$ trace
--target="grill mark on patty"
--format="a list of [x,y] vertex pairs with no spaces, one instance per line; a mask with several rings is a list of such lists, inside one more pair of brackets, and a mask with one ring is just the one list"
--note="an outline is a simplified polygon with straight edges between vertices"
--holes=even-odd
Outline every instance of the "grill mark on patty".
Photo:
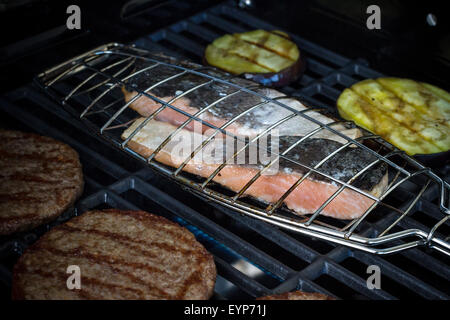
[[42,202],[42,198],[34,197],[30,196],[26,196],[25,194],[29,194],[27,191],[26,193],[6,194],[0,194],[0,201],[2,202],[4,202],[9,201],[7,202],[25,201],[34,203],[38,203]]
[[184,297],[183,293],[186,293],[186,289],[191,285],[196,283],[200,283],[201,278],[200,276],[200,272],[192,272],[183,282],[179,289],[177,291],[176,295],[180,300],[183,296]]
[[[66,283],[67,279],[67,277],[62,275],[58,273],[54,273],[46,272],[45,271],[41,269],[37,269],[31,270],[26,267],[27,266],[23,264],[19,264],[14,267],[15,274],[16,273],[24,273],[37,275],[43,278],[54,279],[55,277],[62,281],[62,283]],[[91,299],[94,298],[87,293],[87,292],[80,290],[71,290],[71,292],[75,292],[78,296],[87,299]],[[20,289],[16,289],[16,292],[20,292],[19,296],[15,297],[17,300],[17,298],[21,299],[26,297],[26,293],[25,295],[23,288],[18,288]]]
[[[65,278],[61,275],[53,273],[49,273],[39,269],[31,270],[30,270],[26,268],[20,268],[21,273],[22,272],[27,272],[28,274],[32,274],[37,275],[43,278],[52,279],[57,278],[63,282],[64,283],[67,279]],[[71,292],[75,292],[78,296],[87,299],[93,299],[93,297],[86,292],[81,290],[71,290]]]
[[[168,293],[161,289],[151,285],[143,280],[129,273],[125,270],[121,270],[113,265],[117,265],[134,269],[132,270],[139,269],[147,270],[148,274],[160,273],[167,274],[166,270],[160,269],[144,264],[135,262],[131,263],[124,260],[109,256],[89,253],[89,249],[81,247],[66,251],[51,247],[45,246],[39,246],[30,250],[30,252],[42,252],[42,250],[48,251],[50,253],[55,256],[84,258],[94,264],[98,264],[103,265],[111,269],[112,271],[130,279],[134,284],[146,286],[158,292],[159,295],[165,297],[169,297]],[[182,284],[180,289],[176,295],[179,298],[183,297],[182,292],[185,291],[188,286],[201,279],[195,269],[194,269],[188,277]]]
[[[62,151],[62,149],[60,146],[57,148],[53,148],[49,150],[45,150],[45,148],[41,148],[44,146],[40,146],[35,152],[31,152],[31,153],[24,155],[13,151],[17,151],[18,150],[13,150],[7,149],[9,150],[1,149],[0,147],[0,155],[6,157],[13,157],[22,156],[37,157],[41,158],[48,154],[50,154],[58,151]],[[53,146],[50,143],[49,146]],[[29,147],[28,150],[30,149]]]
[[76,187],[70,187],[70,186],[63,188],[57,188],[57,185],[56,187],[52,189],[57,189],[58,192],[56,193],[51,194],[50,199],[44,199],[41,197],[45,197],[49,197],[48,195],[43,195],[40,197],[34,196],[28,196],[34,192],[27,192],[5,193],[1,193],[0,191],[0,201],[3,202],[10,202],[25,201],[35,203],[40,203],[43,201],[53,201],[58,202],[58,198],[60,198],[61,193],[60,191],[71,189],[73,189]]
[[[2,215],[0,227],[0,234],[8,234],[33,228],[54,218],[70,207],[83,190],[83,183],[81,167],[77,152],[65,144],[49,137],[40,136],[32,133],[25,133],[18,131],[10,131],[0,130],[0,182],[3,186],[0,192],[1,209],[0,216]],[[7,205],[13,206],[13,217],[9,216],[11,211]]]
[[2,137],[2,142],[5,144],[15,141],[27,140],[31,139],[37,141],[39,141],[41,145],[50,144],[54,144],[63,145],[60,143],[56,143],[51,139],[47,137],[43,136],[39,136],[31,133],[20,132],[20,134],[17,130],[18,135],[12,136],[6,136],[4,135],[9,133],[5,131]]
[[[131,280],[134,284],[148,287],[156,291],[163,296],[168,296],[168,293],[161,289],[153,286],[143,280],[138,278],[125,270],[121,270],[113,265],[118,265],[124,267],[129,267],[134,270],[139,269],[145,270],[150,274],[159,272],[162,273],[167,273],[165,270],[159,269],[140,263],[132,262],[128,262],[122,259],[105,255],[89,253],[89,249],[81,247],[66,251],[47,246],[38,246],[30,251],[40,252],[43,250],[47,251],[53,255],[68,258],[72,257],[83,258],[87,260],[93,264],[97,264],[105,266],[115,273],[117,273]],[[108,283],[98,281],[99,283],[108,284]]]
[[[124,211],[126,214],[121,211],[111,210],[111,212],[108,212],[114,215],[126,215],[131,216],[150,228],[153,229],[156,227],[148,221],[153,219],[153,222],[160,223],[161,226],[167,226],[169,221],[170,225],[177,226],[178,225],[164,218],[154,215],[150,215],[148,217],[141,215],[134,211]],[[180,232],[165,228],[164,231],[172,236],[177,238],[185,242],[192,242],[193,238],[192,239],[192,234],[188,233],[180,233]]]
[[[59,190],[64,191],[71,189],[74,189],[75,187],[71,185],[62,187],[55,186],[54,184],[50,184],[48,185],[40,186],[32,191],[24,191],[16,190],[18,191],[12,190],[6,190],[0,191],[0,197],[6,195],[10,195],[14,196],[20,194],[32,194],[37,193],[39,194],[45,191],[46,192],[51,192],[55,189]],[[2,181],[2,179],[0,179],[0,184]]]
[[21,219],[28,218],[36,218],[38,215],[36,213],[33,213],[29,214],[17,216],[6,217],[0,216],[0,222],[5,222],[18,221],[18,223]]
[[[116,289],[124,290],[137,293],[141,297],[143,297],[143,292],[140,290],[115,284],[107,283],[100,281],[97,279],[83,276],[82,280],[82,284],[90,284],[105,287],[111,290]],[[31,270],[25,267],[20,270],[26,272],[30,274],[35,274],[40,276],[44,278],[54,278],[56,277],[65,283],[66,283],[67,279],[65,275],[57,273],[52,273],[46,272],[40,269]],[[71,292],[75,292],[79,295],[84,297],[87,299],[101,299],[101,296],[92,295],[92,292],[89,292],[85,289],[81,289],[79,290],[71,290]]]
[[[118,233],[115,233],[93,229],[83,229],[74,227],[67,225],[63,225],[59,227],[62,230],[75,233],[77,232],[90,234],[90,233],[102,236],[116,242],[120,243],[133,249],[132,244],[139,244],[143,243],[149,246],[154,246],[169,251],[176,252],[188,255],[194,253],[194,251],[190,249],[184,249],[165,243],[151,242],[147,242],[143,240],[136,241],[132,238]],[[145,254],[149,254],[150,252],[143,250],[139,248],[138,250]],[[126,243],[131,241],[131,244]]]
[[[39,158],[49,159],[55,156],[51,155],[58,152],[61,159],[65,158],[69,158],[64,153],[71,149],[59,144],[57,148],[48,148],[43,145],[31,145],[29,140],[22,143],[27,147],[25,149],[22,145],[16,146],[15,145],[9,146],[5,146],[7,145],[0,146],[0,156],[5,158],[20,157],[28,157],[30,160],[35,159],[41,159]],[[51,147],[50,142],[47,146]],[[37,141],[32,141],[30,142],[34,143]]]
[[[118,284],[109,283],[109,276],[102,280],[83,277],[81,283],[88,283],[94,287],[91,291],[84,288],[84,298],[91,299],[109,297],[115,297],[130,298],[129,294],[121,295],[121,290],[133,294],[131,298],[145,298],[152,297],[170,299],[181,299],[186,296],[209,297],[215,277],[215,269],[211,257],[203,247],[192,237],[186,237],[191,234],[179,225],[164,218],[147,213],[131,211],[119,212],[114,210],[93,211],[74,218],[66,224],[56,227],[32,246],[28,248],[14,268],[15,287],[12,292],[27,294],[26,287],[37,288],[27,281],[26,273],[45,273],[46,267],[64,265],[66,258],[70,264],[72,260],[81,259],[87,267],[101,266],[91,270],[90,278],[102,272],[102,268],[106,268],[112,275],[117,274],[120,278],[113,278]],[[123,235],[113,230],[126,231],[126,225],[134,225],[129,219],[118,225],[115,221],[122,221],[114,218],[121,215],[126,219],[130,216],[144,220],[143,229],[136,229],[131,235],[139,236],[142,231],[150,231],[149,235],[159,241],[159,235],[151,232],[162,230],[168,234],[166,228],[172,227],[177,230],[169,240],[183,246],[189,245],[191,249],[184,248],[180,250],[176,247],[167,243],[157,244],[162,246],[161,255],[165,255],[161,262],[154,265],[154,261],[137,262],[129,259],[127,247],[134,250],[130,255],[145,258],[152,254],[144,248],[148,245],[155,246],[155,243]],[[184,268],[181,261],[169,259],[178,251],[188,258],[189,268]],[[84,229],[92,226],[97,227],[99,223],[113,232],[94,229]],[[175,282],[172,292],[166,292],[165,288],[169,285],[172,277]],[[69,249],[63,247],[66,239],[73,241],[74,247]],[[138,288],[129,287],[121,284],[126,282],[125,278]],[[41,294],[36,291],[29,293],[28,297],[37,297]],[[55,269],[52,273],[48,272],[48,277],[54,277],[59,269]],[[67,238],[69,232],[80,238]],[[109,244],[105,249],[97,243],[105,243]],[[102,295],[102,286],[110,290]],[[67,279],[61,274],[57,274],[65,283]],[[134,275],[135,271],[139,274],[143,273],[145,278]],[[93,238],[84,237],[83,233],[90,234]],[[86,247],[84,241],[92,245]],[[36,279],[27,279],[33,283]],[[92,291],[101,293],[92,295]],[[39,271],[29,270],[34,267]],[[39,261],[43,261],[43,265],[39,265]],[[151,275],[159,275],[157,279]],[[168,258],[167,265],[163,262]],[[96,238],[99,234],[103,238]],[[90,216],[84,218],[86,214]]]
[[0,178],[6,178],[20,181],[29,182],[35,182],[51,184],[56,184],[60,181],[58,180],[52,180],[41,178],[43,177],[28,175],[17,174],[13,174],[9,176],[7,175],[0,175]]
[[3,155],[0,150],[0,160],[9,162],[15,160],[25,160],[31,165],[36,165],[40,163],[45,164],[43,165],[49,166],[49,164],[71,164],[75,167],[77,163],[77,159],[72,159],[60,156],[48,157],[44,157],[40,154],[30,154],[28,155],[14,154]]
[[[73,227],[67,224],[60,227],[65,230],[73,232],[81,232],[92,233],[106,237],[114,241],[122,244],[140,252],[145,256],[150,252],[148,252],[139,248],[135,248],[134,243],[138,244],[143,242],[147,245],[152,246],[156,246],[162,249],[173,252],[178,252],[184,255],[193,255],[195,261],[202,262],[206,262],[206,257],[203,255],[193,250],[183,249],[164,243],[151,242],[149,243],[142,240],[136,241],[134,239],[124,235],[93,229],[85,229]],[[192,270],[191,274],[184,280],[176,294],[176,299],[180,299],[184,297],[183,292],[191,285],[195,283],[201,283],[200,270],[202,268],[197,268]],[[137,212],[133,211],[129,211],[126,215],[131,215],[146,224],[148,221],[148,217],[144,217]],[[109,213],[117,215],[125,215],[124,211],[111,210]],[[152,215],[150,215],[150,219],[160,223],[161,217]],[[174,236],[180,238],[180,234],[167,229],[163,231],[170,233]],[[186,237],[181,237],[184,242],[188,241],[192,242],[192,239],[186,239]],[[122,243],[124,241],[133,243],[131,245],[127,243]],[[149,225],[150,227],[154,227],[154,225]],[[162,272],[166,273],[163,269]]]
[[17,159],[22,160],[27,160],[30,165],[37,165],[40,163],[47,166],[47,167],[51,164],[62,164],[60,165],[67,164],[71,164],[74,166],[76,165],[77,161],[73,159],[69,159],[60,157],[59,156],[46,158],[38,156],[32,155],[34,156],[28,155],[17,155],[17,157],[12,157],[8,159],[5,160],[10,161]]
[[[49,184],[60,185],[63,183],[69,183],[73,184],[75,180],[80,179],[81,173],[68,169],[67,172],[61,173],[63,174],[57,177],[55,173],[50,179],[46,178],[51,175],[51,171],[61,171],[66,169],[60,168],[56,168],[53,170],[49,170],[41,171],[38,175],[34,175],[31,173],[24,172],[20,173],[15,172],[0,174],[0,180],[4,180],[22,182],[34,182],[42,184]],[[0,170],[5,168],[0,168]]]

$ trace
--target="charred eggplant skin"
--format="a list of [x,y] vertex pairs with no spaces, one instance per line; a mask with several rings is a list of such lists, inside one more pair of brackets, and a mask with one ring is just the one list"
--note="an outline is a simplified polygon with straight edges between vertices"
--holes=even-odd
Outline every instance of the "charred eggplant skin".
[[206,47],[204,57],[204,63],[256,82],[265,86],[274,87],[284,86],[299,79],[305,68],[305,63],[304,58],[297,46],[289,37],[286,33],[279,31],[254,30],[247,32],[230,35],[230,33],[216,39]]
[[285,86],[295,81],[299,80],[305,69],[306,65],[304,61],[299,58],[293,65],[277,73],[244,73],[242,76],[247,79],[261,84],[268,87],[278,87]]

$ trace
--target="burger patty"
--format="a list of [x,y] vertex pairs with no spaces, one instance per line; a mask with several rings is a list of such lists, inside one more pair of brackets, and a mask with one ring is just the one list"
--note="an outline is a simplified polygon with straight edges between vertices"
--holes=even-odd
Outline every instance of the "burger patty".
[[0,235],[4,235],[31,229],[54,219],[70,207],[81,194],[84,187],[82,169],[77,152],[67,145],[54,139],[30,133],[15,131],[0,130]]
[[258,298],[256,299],[259,300],[335,300],[335,299],[329,296],[322,294],[318,293],[314,293],[304,292],[299,290],[297,291],[289,292],[278,294],[266,296]]
[[[66,223],[52,229],[34,244],[26,250],[14,267],[12,299],[208,299],[213,293],[216,275],[216,269],[213,258],[187,229],[162,217],[142,211],[125,211],[110,209],[98,211],[90,211],[72,219]],[[71,275],[67,273],[67,267],[73,265],[78,266],[80,273],[80,289],[68,289],[67,280]]]

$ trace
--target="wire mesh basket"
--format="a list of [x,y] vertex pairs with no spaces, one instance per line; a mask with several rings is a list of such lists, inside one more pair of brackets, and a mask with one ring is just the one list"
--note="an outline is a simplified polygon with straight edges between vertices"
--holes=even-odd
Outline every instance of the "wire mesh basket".
[[[450,244],[446,232],[449,222],[449,184],[431,170],[374,134],[358,128],[359,135],[350,137],[347,133],[356,128],[353,123],[336,119],[329,122],[322,121],[320,109],[293,107],[294,98],[282,95],[270,95],[268,90],[249,82],[210,68],[176,60],[131,46],[111,43],[74,58],[39,75],[35,81],[69,112],[85,124],[87,129],[99,135],[118,148],[148,164],[159,172],[181,184],[194,194],[233,209],[239,214],[244,214],[288,230],[377,254],[388,254],[419,246],[428,246],[450,256]],[[293,121],[307,125],[308,131],[281,139],[290,143],[280,150],[266,148],[271,160],[250,167],[236,165],[234,161],[253,147],[262,148],[258,142]],[[161,161],[163,152],[179,134],[185,134],[193,123],[210,130],[182,161],[176,164]],[[159,145],[144,154],[131,146],[144,129],[154,126],[168,110],[182,119],[169,134],[161,138]],[[227,137],[239,145],[202,177],[188,170],[192,161],[210,145]],[[296,178],[278,194],[271,194],[271,199],[263,201],[251,192],[261,179],[280,163],[301,174],[288,176]],[[302,188],[312,181],[331,186],[325,198],[311,210],[296,212],[288,200],[295,196],[303,196]],[[243,119],[250,118],[263,107],[275,110],[281,115],[250,137],[245,137],[232,129]],[[241,95],[252,98],[253,103],[219,123],[213,123],[204,117],[218,106]],[[333,137],[335,148],[319,159],[306,164],[296,150],[306,143],[316,142],[324,137]],[[339,159],[350,153],[364,154],[368,160],[356,169],[351,176],[342,177],[331,172],[329,167],[339,165]],[[227,89],[215,99],[204,104],[192,112],[183,107],[183,100],[192,95],[201,96],[201,91],[213,86]],[[352,195],[352,199],[359,199],[366,204],[356,216],[343,216],[327,214],[336,203],[345,201],[345,195]],[[221,182],[221,171],[231,168],[245,168],[253,175],[234,189]],[[363,188],[359,182],[374,175],[375,170],[382,171],[383,186],[376,193]],[[434,218],[434,223],[426,225],[409,218],[418,206]],[[131,108],[133,104],[143,100],[152,102],[157,107],[144,116]],[[187,77],[194,77],[198,80],[188,89],[176,90],[176,85]],[[168,98],[154,92],[170,83],[175,92]],[[438,192],[438,200],[431,203],[426,200]],[[143,77],[145,86],[135,84]],[[158,76],[150,79],[146,76],[150,72]],[[126,100],[124,92],[134,93]],[[267,179],[280,179],[276,173]]]

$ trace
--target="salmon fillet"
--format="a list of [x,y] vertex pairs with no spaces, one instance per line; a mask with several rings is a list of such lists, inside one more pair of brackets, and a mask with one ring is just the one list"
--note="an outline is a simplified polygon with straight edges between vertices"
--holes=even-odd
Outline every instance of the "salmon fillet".
[[[264,99],[254,94],[242,91],[237,92],[237,88],[225,83],[217,82],[211,82],[205,77],[188,73],[178,76],[179,70],[164,66],[159,66],[140,73],[128,80],[130,87],[139,89],[158,99],[166,102],[188,114],[193,115],[202,110],[198,117],[209,124],[220,127],[230,120],[239,115],[235,122],[226,127],[226,131],[236,136],[254,137],[279,121],[295,113],[272,102],[264,103]],[[272,99],[280,99],[279,101],[291,108],[298,111],[309,110],[306,106],[296,99],[288,98],[282,93],[271,88],[257,87],[255,83],[241,78],[229,78],[228,74],[219,70],[204,69],[200,71],[204,74],[222,79],[226,79],[233,84],[243,87],[252,88],[254,92]],[[162,104],[144,95],[137,97],[138,91],[122,88],[126,103],[130,102],[129,107],[135,110],[143,117],[147,117],[160,108]],[[297,116],[282,123],[277,129],[281,135],[303,136],[316,129],[319,125],[300,116]],[[155,117],[156,120],[168,122],[176,126],[180,125],[190,118],[176,110],[167,107]],[[352,138],[360,137],[361,133],[358,128],[348,128],[342,124],[332,124],[332,128]],[[322,130],[312,136],[315,138],[325,138],[345,143],[345,139],[328,130]],[[334,119],[316,111],[310,110],[305,114],[324,124],[334,123]],[[172,59],[170,63],[183,65],[187,64],[191,68],[199,65]],[[185,128],[193,131],[196,121],[191,121]],[[158,85],[154,87],[156,83],[163,81],[171,77],[176,77]],[[199,124],[204,133],[209,127]],[[144,70],[145,66],[138,65],[137,69]]]
[[[246,190],[245,194],[265,202],[274,203],[299,179],[308,171],[303,167],[282,159],[276,163],[279,169],[262,175]],[[339,187],[336,183],[317,174],[313,174],[304,180],[284,201],[285,205],[298,214],[314,213]],[[356,148],[346,148],[324,164],[318,169],[337,179],[348,180],[356,173],[375,160],[375,156]],[[156,154],[155,160],[172,167],[179,167],[195,148],[206,138],[199,133],[183,129],[172,137],[170,142]],[[341,219],[351,219],[359,217],[375,202],[371,199],[353,190],[346,188],[324,208],[321,214]],[[174,125],[164,122],[151,120],[128,142],[128,147],[144,157],[149,157],[167,137],[178,128]],[[210,144],[189,161],[183,170],[202,177],[207,177],[214,172],[224,160],[222,153],[224,143],[222,138],[212,140]],[[228,164],[215,176],[214,181],[236,192],[240,191],[261,169],[261,164],[243,163],[245,164]],[[324,139],[310,139],[291,150],[288,156],[310,166],[314,166],[326,155],[343,145],[337,142]],[[355,181],[354,185],[370,193],[375,196],[379,196],[384,190],[387,184],[387,170],[383,165],[369,171]],[[145,118],[140,118],[122,133],[122,138],[126,140]],[[292,145],[292,140],[299,137],[280,137],[280,146]]]

